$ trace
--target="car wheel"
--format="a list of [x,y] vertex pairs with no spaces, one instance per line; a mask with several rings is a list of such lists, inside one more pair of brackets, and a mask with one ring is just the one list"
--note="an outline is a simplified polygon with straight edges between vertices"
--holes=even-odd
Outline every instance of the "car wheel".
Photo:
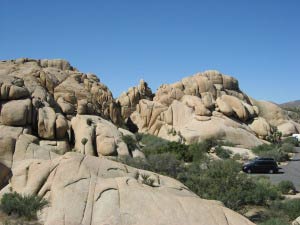
[[270,174],[273,174],[274,172],[273,168],[272,170],[271,168],[269,171]]
[[251,169],[247,169],[246,172],[249,174],[252,172]]

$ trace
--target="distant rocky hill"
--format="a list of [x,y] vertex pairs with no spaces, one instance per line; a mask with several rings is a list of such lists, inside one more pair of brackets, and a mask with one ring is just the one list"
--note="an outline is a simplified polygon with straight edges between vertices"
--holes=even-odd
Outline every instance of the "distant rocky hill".
[[[137,87],[131,88],[115,100],[108,87],[103,84],[96,75],[80,72],[64,60],[39,60],[23,58],[21,59],[0,61],[0,187],[5,187],[0,191],[0,196],[7,192],[16,191],[23,194],[41,195],[51,203],[45,208],[39,218],[41,224],[116,224],[156,225],[161,224],[171,225],[180,224],[227,225],[251,225],[252,223],[242,216],[224,207],[220,203],[201,199],[176,180],[146,171],[138,170],[104,158],[104,156],[137,156],[138,150],[129,150],[122,138],[123,134],[131,134],[128,130],[121,129],[126,125],[140,132],[147,132],[170,139],[182,138],[190,142],[212,137],[232,140],[241,138],[240,144],[252,146],[264,143],[258,137],[263,138],[271,132],[268,120],[272,123],[267,112],[263,114],[267,119],[258,116],[259,109],[269,103],[253,104],[251,99],[239,91],[237,81],[231,77],[223,76],[216,72],[207,72],[207,77],[199,74],[199,79],[187,78],[175,85],[163,85],[155,95],[143,80]],[[277,125],[288,124],[297,130],[297,125],[286,117]],[[143,174],[148,174],[152,181],[151,186],[143,181]]]
[[297,101],[293,101],[280,104],[281,107],[286,108],[299,108],[300,106],[300,100],[295,100]]

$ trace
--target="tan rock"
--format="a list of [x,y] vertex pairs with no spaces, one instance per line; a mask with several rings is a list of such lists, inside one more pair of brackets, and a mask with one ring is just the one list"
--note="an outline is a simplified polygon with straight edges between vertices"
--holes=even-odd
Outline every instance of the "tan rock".
[[299,133],[300,131],[300,130],[298,130],[294,122],[290,121],[286,121],[286,122],[279,125],[278,127],[278,131],[282,132],[283,136],[288,137],[286,136],[291,136],[293,134]]
[[249,126],[257,135],[263,139],[267,137],[267,136],[271,134],[271,128],[269,124],[265,119],[261,117],[258,117],[253,120],[253,121]]
[[[249,114],[241,100],[233,96],[225,95],[224,94],[221,98],[223,102],[224,102],[229,106],[230,106],[237,116],[239,120],[246,121],[249,119]],[[219,105],[220,110],[222,111],[221,107]]]
[[46,59],[45,60],[41,60],[40,63],[42,67],[52,67],[62,70],[71,70],[73,69],[70,64],[66,60],[58,59],[54,59],[50,60]]
[[132,152],[132,157],[134,158],[138,158],[145,159],[146,158],[144,153],[141,151],[137,149],[133,151]]
[[79,100],[78,103],[77,113],[80,115],[81,115],[87,114],[87,107],[88,103],[86,99],[81,99],[83,100]]
[[136,106],[141,99],[147,99],[152,100],[152,95],[153,95],[151,90],[148,86],[148,85],[144,80],[140,80],[140,82],[138,86],[129,88],[127,92],[123,92],[119,98],[117,100],[120,104],[121,105],[121,109],[122,117],[124,118],[128,118],[132,112],[136,110]]
[[1,85],[1,90],[0,94],[1,92],[1,97],[0,99],[5,100],[7,100],[9,97],[9,91],[11,86],[12,85],[8,84],[5,83]]
[[11,168],[12,164],[14,150],[15,148],[15,144],[16,140],[14,138],[10,137],[0,137],[0,163],[1,163],[6,166],[6,167]]
[[70,151],[70,147],[69,143],[67,139],[62,140],[55,141],[49,140],[41,140],[39,143],[40,147],[47,146],[46,149],[57,154],[62,155],[69,151]]
[[[222,206],[214,201],[205,200],[200,198],[191,192],[179,182],[173,179],[146,171],[139,170],[102,158],[97,158],[73,153],[69,153],[64,156],[53,160],[27,160],[22,162],[18,167],[14,167],[11,182],[13,190],[25,194],[37,194],[43,196],[50,201],[49,206],[44,209],[39,221],[45,225],[54,224],[98,224],[123,225],[127,224],[138,225],[155,225],[161,224],[168,225],[187,224],[210,225],[253,225],[250,221],[238,214]],[[147,174],[154,179],[154,184],[158,187],[152,187],[141,183],[141,178],[134,178],[137,171],[141,174]],[[77,207],[73,207],[75,202]]]
[[220,111],[221,112],[225,115],[228,116],[232,116],[234,111],[233,110],[231,106],[220,97],[216,99],[216,103],[218,106],[218,108]]
[[55,121],[56,127],[55,125],[56,131],[55,130],[56,136],[57,139],[62,139],[66,137],[67,132],[69,128],[68,123],[64,116],[60,114],[59,113],[56,117],[56,123]]
[[215,101],[213,97],[212,93],[208,92],[203,92],[205,93],[201,93],[201,97],[204,105],[206,108],[211,109],[215,106]]
[[7,97],[11,100],[15,100],[18,99],[25,98],[29,97],[29,93],[27,89],[25,87],[21,87],[14,85],[13,84],[10,88],[9,92],[9,96]]
[[[110,122],[101,118],[101,117],[89,115],[78,115],[73,118],[71,122],[75,137],[75,147],[76,151],[80,152],[87,155],[119,155],[129,155],[129,153],[126,144],[122,141],[121,134],[118,130],[117,127]],[[85,146],[80,142],[84,137],[88,140]]]
[[224,75],[222,75],[223,85],[224,89],[226,89],[238,91],[239,89],[239,87],[238,80],[237,80],[234,78],[230,76]]
[[70,114],[70,115],[74,114],[75,110],[75,106],[68,102],[63,99],[63,97],[59,97],[57,101],[57,102],[61,109],[64,114]]
[[[72,129],[74,133],[75,137],[75,150],[83,154],[92,155],[97,155],[95,154],[96,152],[95,147],[93,143],[96,137],[95,136],[95,125],[101,118],[96,116],[92,116],[77,115],[77,116],[72,118],[71,123]],[[82,143],[83,138],[87,139],[87,142],[84,146]]]
[[10,177],[11,179],[12,174],[11,169],[6,166],[0,162],[0,190],[5,186],[8,184]]
[[252,152],[253,151],[245,148],[242,148],[226,146],[222,146],[223,148],[228,150],[232,152],[232,156],[234,156],[236,154],[240,155],[242,160],[249,161],[247,160],[254,159],[256,157],[258,157]]
[[120,132],[113,124],[109,122],[104,120],[100,120],[97,124],[96,131],[96,142],[98,155],[108,156],[109,155],[118,155],[116,154],[123,155],[129,155],[129,153],[126,144],[124,145],[122,140],[122,136]]
[[39,137],[47,139],[54,139],[55,137],[55,129],[56,115],[54,110],[50,107],[42,107],[44,108],[40,108],[38,112],[38,131]]
[[273,103],[265,101],[257,101],[253,99],[252,98],[252,103],[258,107],[259,109],[259,116],[265,118],[268,123],[273,126],[277,127],[279,131],[281,131],[284,137],[292,135],[293,133],[297,133],[300,132],[300,125],[291,120],[286,112],[277,105]]
[[24,129],[23,127],[15,127],[3,125],[0,125],[0,138],[8,138],[6,137],[10,138],[17,139],[20,135],[21,134],[23,133]]
[[29,159],[42,159],[46,160],[47,159],[53,159],[59,156],[55,152],[53,147],[48,145],[46,145],[40,146],[39,143],[38,138],[32,135],[25,134],[21,134],[16,143],[15,150],[13,157],[13,163],[12,168],[16,167],[21,164],[24,160]]
[[31,99],[26,99],[24,100],[16,100],[10,101],[4,104],[1,111],[1,118],[2,124],[10,126],[23,126],[31,123],[32,111]]

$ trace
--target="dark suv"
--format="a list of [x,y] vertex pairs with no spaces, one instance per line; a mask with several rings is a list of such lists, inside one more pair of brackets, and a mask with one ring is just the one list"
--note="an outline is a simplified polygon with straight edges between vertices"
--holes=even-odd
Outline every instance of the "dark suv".
[[242,170],[247,173],[253,173],[251,172],[258,173],[277,173],[279,169],[279,168],[276,162],[273,158],[255,158],[255,159],[249,162],[244,164]]

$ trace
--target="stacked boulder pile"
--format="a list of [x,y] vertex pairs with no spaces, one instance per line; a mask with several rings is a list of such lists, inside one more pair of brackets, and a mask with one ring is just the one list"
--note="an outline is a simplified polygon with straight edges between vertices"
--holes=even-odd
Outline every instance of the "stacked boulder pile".
[[[114,99],[109,89],[103,84],[99,80],[95,75],[81,73],[71,66],[67,61],[61,60],[48,60],[18,59],[16,60],[0,61],[0,163],[11,169],[14,157],[14,153],[23,154],[23,158],[28,156],[38,149],[49,149],[55,153],[62,154],[71,150],[70,147],[75,146],[74,151],[83,152],[83,146],[86,154],[97,156],[102,155],[129,155],[126,144],[122,141],[120,132],[115,125],[121,124],[121,115],[120,108]],[[88,140],[85,146],[81,143],[83,137]]]
[[202,73],[198,73],[173,84],[163,85],[157,90],[153,100],[145,99],[140,100],[134,112],[130,116],[131,120],[138,126],[139,131],[152,134],[170,140],[183,140],[187,143],[192,143],[211,138],[229,141],[237,145],[248,148],[262,144],[266,138],[272,131],[272,126],[276,126],[286,136],[300,132],[300,125],[289,119],[289,118],[280,107],[273,103],[258,101],[252,99],[240,90],[238,82],[235,78],[222,74],[217,71],[207,71]]

